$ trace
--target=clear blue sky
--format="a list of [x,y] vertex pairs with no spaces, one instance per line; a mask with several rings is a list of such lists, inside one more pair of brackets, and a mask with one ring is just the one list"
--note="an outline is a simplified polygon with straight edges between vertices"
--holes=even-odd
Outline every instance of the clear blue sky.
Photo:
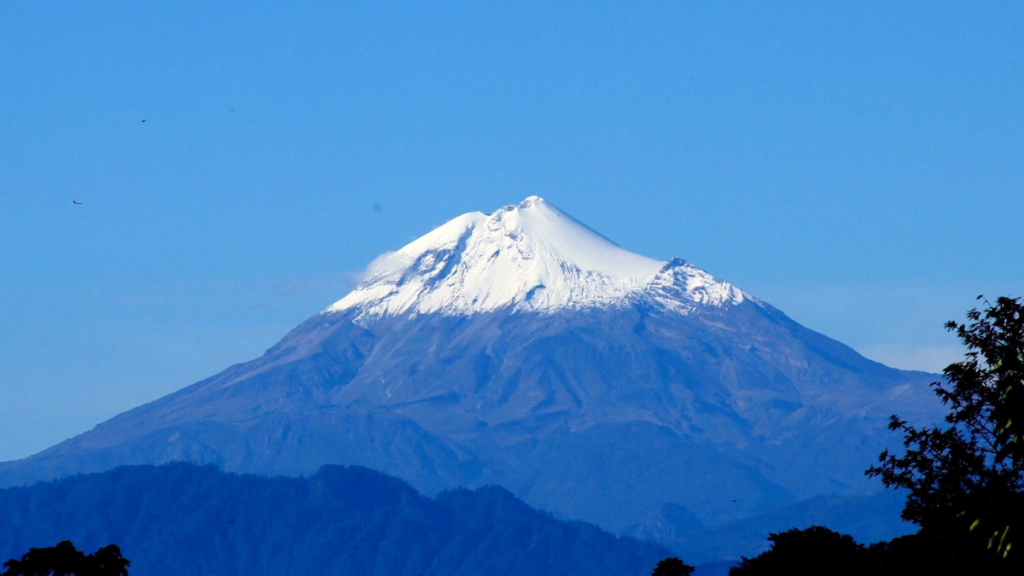
[[941,325],[974,305],[973,295],[1024,294],[1024,2],[469,2],[461,3],[59,2],[0,1],[0,460],[25,456],[121,412],[259,354],[294,325],[342,296],[367,262],[465,211],[493,209],[537,193],[628,249],[661,258],[681,256],[783,309],[794,318],[891,365],[938,370],[961,352]]

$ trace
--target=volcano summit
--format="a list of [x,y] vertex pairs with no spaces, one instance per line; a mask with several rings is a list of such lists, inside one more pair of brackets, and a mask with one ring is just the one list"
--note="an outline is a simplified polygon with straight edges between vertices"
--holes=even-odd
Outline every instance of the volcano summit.
[[406,313],[464,315],[502,310],[547,312],[604,307],[622,307],[645,298],[671,308],[692,309],[693,304],[701,303],[720,306],[728,302],[738,304],[745,298],[742,292],[681,261],[663,262],[626,251],[535,195],[520,204],[505,207],[488,216],[480,212],[462,215],[397,251],[378,259],[368,271],[368,279],[358,288],[325,311],[329,313],[359,310],[358,320]]
[[693,528],[739,519],[817,496],[861,496],[881,489],[862,475],[884,447],[898,441],[885,430],[890,413],[927,421],[936,415],[927,374],[896,370],[866,359],[848,347],[797,324],[775,308],[680,259],[658,261],[626,251],[538,197],[490,213],[466,213],[370,265],[359,287],[294,329],[264,355],[105,422],[94,429],[26,459],[0,465],[0,484],[9,485],[132,464],[186,461],[218,464],[228,471],[297,475],[311,474],[324,464],[362,465],[392,474],[429,493],[457,486],[502,485],[531,504],[619,532],[670,515]]

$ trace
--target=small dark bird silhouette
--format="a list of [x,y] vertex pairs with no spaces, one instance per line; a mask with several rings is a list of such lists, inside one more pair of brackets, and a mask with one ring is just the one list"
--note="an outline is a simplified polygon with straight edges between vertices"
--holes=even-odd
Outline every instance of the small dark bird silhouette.
[[83,203],[73,200],[73,205],[80,205]]
[[142,119],[141,122],[144,123],[147,121],[144,119]]

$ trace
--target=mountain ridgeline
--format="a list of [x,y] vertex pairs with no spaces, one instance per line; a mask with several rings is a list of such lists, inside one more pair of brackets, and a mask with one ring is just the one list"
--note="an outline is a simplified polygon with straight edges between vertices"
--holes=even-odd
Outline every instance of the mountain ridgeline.
[[17,557],[32,547],[50,546],[67,539],[85,548],[97,547],[96,542],[117,542],[125,557],[131,560],[132,575],[254,576],[280,574],[357,574],[369,576],[454,576],[543,574],[564,575],[614,574],[644,576],[669,552],[661,547],[628,538],[618,538],[591,525],[558,521],[525,505],[504,489],[492,487],[446,491],[431,500],[397,479],[360,467],[325,467],[309,478],[263,477],[222,473],[212,466],[174,465],[125,467],[102,473],[0,491],[0,559]]
[[[658,261],[625,251],[540,198],[534,197],[487,215],[476,212],[459,217],[371,265],[362,283],[351,293],[298,326],[261,357],[111,419],[92,430],[24,460],[0,464],[0,484],[9,486],[123,465],[184,461],[216,464],[228,471],[288,475],[312,474],[325,464],[361,465],[394,475],[429,494],[461,486],[501,485],[530,504],[567,518],[589,521],[616,532],[641,530],[666,509],[693,526],[728,523],[819,497],[861,498],[881,489],[862,475],[884,447],[897,441],[885,428],[891,413],[919,421],[935,420],[938,407],[926,386],[935,376],[891,369],[793,321],[772,306],[682,260]],[[725,542],[714,553],[732,558],[751,550]],[[877,522],[902,530],[896,509]],[[677,550],[687,550],[685,539],[670,537]]]

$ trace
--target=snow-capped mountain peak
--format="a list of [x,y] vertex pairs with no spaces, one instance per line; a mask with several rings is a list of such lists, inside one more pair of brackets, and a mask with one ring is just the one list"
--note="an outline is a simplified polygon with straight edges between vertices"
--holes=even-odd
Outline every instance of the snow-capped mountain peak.
[[562,309],[620,304],[644,295],[667,308],[687,313],[695,304],[718,305],[743,301],[743,292],[678,259],[666,263],[625,250],[538,196],[531,196],[518,204],[506,206],[488,215],[477,211],[461,215],[398,250],[380,257],[370,265],[360,286],[324,311],[328,313],[357,309],[362,319],[409,313],[436,313],[462,315],[508,308],[546,312]]

